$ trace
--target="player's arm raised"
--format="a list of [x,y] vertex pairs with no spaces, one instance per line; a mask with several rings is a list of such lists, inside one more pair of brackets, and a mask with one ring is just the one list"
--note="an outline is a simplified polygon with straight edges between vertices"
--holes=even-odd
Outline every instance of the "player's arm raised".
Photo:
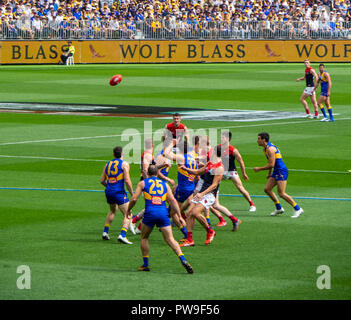
[[133,207],[134,207],[144,188],[144,181],[140,181],[137,186],[136,190],[129,202],[128,209],[128,214],[131,214],[131,211]]
[[177,164],[184,164],[184,156],[179,154],[174,154],[172,151],[172,147],[174,146],[170,142],[164,150],[165,157],[173,161],[176,161]]
[[106,176],[105,172],[107,164],[106,164],[102,172],[100,179],[100,182],[105,188],[107,184],[106,180]]
[[224,172],[224,168],[222,167],[220,167],[215,169],[215,175],[213,179],[212,184],[206,189],[200,193],[198,193],[194,196],[199,200],[205,195],[208,193],[209,193],[216,189],[218,185],[221,181],[223,177]]
[[249,179],[246,173],[245,166],[243,159],[240,153],[236,148],[234,151],[234,154],[236,160],[237,160],[240,166],[243,178],[245,179],[243,180],[249,180]]
[[148,153],[144,155],[142,166],[142,174],[144,179],[148,178],[147,177],[147,172],[148,168],[152,161],[152,155],[149,153]]
[[122,167],[124,176],[125,184],[130,194],[133,195],[133,188],[131,180],[129,171],[130,167],[128,163],[127,162],[123,162]]

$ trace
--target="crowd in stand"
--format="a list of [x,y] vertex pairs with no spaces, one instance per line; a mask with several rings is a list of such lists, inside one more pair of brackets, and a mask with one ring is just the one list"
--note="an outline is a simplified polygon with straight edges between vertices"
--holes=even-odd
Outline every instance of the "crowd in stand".
[[138,37],[149,38],[245,38],[249,39],[258,38],[314,38],[347,37],[351,31],[351,0],[185,0],[69,0],[65,1],[53,0],[0,0],[0,37],[4,39],[22,38],[29,39],[42,39],[121,38],[133,39]]

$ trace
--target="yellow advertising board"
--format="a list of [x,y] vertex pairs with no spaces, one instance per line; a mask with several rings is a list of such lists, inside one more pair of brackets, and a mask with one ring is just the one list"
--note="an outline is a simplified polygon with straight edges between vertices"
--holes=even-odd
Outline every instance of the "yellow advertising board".
[[[88,41],[72,41],[76,49],[74,59],[76,63],[141,63],[204,62],[299,62],[305,59],[309,59],[313,62],[351,62],[351,40],[300,41],[288,40],[284,41],[249,40],[245,41],[235,40],[165,40],[151,41],[147,40],[107,41]],[[61,54],[67,47],[67,41],[1,41],[0,64],[27,64],[58,63]]]

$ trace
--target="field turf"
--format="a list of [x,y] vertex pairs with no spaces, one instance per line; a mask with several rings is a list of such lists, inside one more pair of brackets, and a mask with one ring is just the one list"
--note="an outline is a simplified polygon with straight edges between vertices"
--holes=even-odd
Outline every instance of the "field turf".
[[[164,243],[160,232],[156,228],[150,238],[150,272],[138,272],[137,268],[142,264],[139,235],[126,235],[134,243],[131,247],[116,242],[121,226],[121,213],[117,215],[111,227],[111,241],[101,241],[101,235],[108,210],[99,178],[104,165],[111,157],[112,148],[117,144],[127,145],[120,135],[130,127],[144,133],[144,121],[152,121],[152,131],[163,128],[169,119],[12,113],[0,113],[0,300],[61,299],[173,300],[178,299],[232,300],[241,299],[342,299],[351,299],[351,239],[350,235],[351,213],[351,162],[350,126],[351,122],[350,64],[327,64],[333,83],[331,100],[336,114],[334,124],[299,118],[283,120],[239,122],[183,120],[189,128],[219,128],[229,128],[233,134],[232,143],[241,151],[250,180],[244,183],[258,209],[255,213],[248,213],[248,204],[229,181],[222,181],[219,200],[243,221],[238,231],[233,234],[230,221],[226,227],[215,227],[217,234],[212,245],[204,246],[205,232],[197,223],[194,232],[195,247],[184,248],[184,254],[195,270],[193,275],[187,274],[170,248]],[[70,68],[63,66],[1,66],[0,102],[35,102],[108,105],[125,105],[136,106],[163,107],[166,112],[169,107],[221,109],[303,111],[298,99],[305,85],[294,81],[304,73],[303,64],[178,64],[174,65],[76,65]],[[286,213],[278,217],[269,217],[275,206],[263,193],[266,177],[266,172],[254,173],[252,168],[267,163],[262,151],[257,145],[257,132],[269,131],[273,143],[279,146],[290,172],[287,191],[306,212],[299,218],[291,219],[294,210],[282,200]],[[17,289],[17,267],[25,264],[31,269],[31,290]],[[331,288],[322,290],[317,288],[317,267],[327,265],[331,273]],[[123,74],[123,82],[117,87],[108,86],[108,79],[115,73]],[[139,164],[131,163],[131,174],[134,190],[139,179]],[[144,207],[142,197],[137,204],[135,212]],[[181,239],[180,231],[173,228],[175,239]],[[173,165],[170,175],[176,179],[176,169]],[[212,224],[217,225],[218,219],[211,215]]]

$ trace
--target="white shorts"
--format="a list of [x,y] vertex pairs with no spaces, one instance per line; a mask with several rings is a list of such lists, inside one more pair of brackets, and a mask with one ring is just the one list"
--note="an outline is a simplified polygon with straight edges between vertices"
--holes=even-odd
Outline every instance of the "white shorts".
[[200,192],[201,189],[203,185],[204,181],[202,178],[199,178],[199,179],[196,185],[195,191]]
[[196,200],[195,199],[194,197],[191,201],[191,202],[196,204],[200,203],[201,204],[205,207],[206,210],[210,208],[215,202],[216,199],[213,193],[208,193],[202,197],[200,201]]
[[236,170],[232,171],[225,171],[223,175],[223,179],[227,180],[226,179],[236,178],[240,178],[239,175]]
[[315,95],[315,91],[314,90],[313,91],[314,87],[306,87],[304,91],[304,93],[309,95],[310,96]]

